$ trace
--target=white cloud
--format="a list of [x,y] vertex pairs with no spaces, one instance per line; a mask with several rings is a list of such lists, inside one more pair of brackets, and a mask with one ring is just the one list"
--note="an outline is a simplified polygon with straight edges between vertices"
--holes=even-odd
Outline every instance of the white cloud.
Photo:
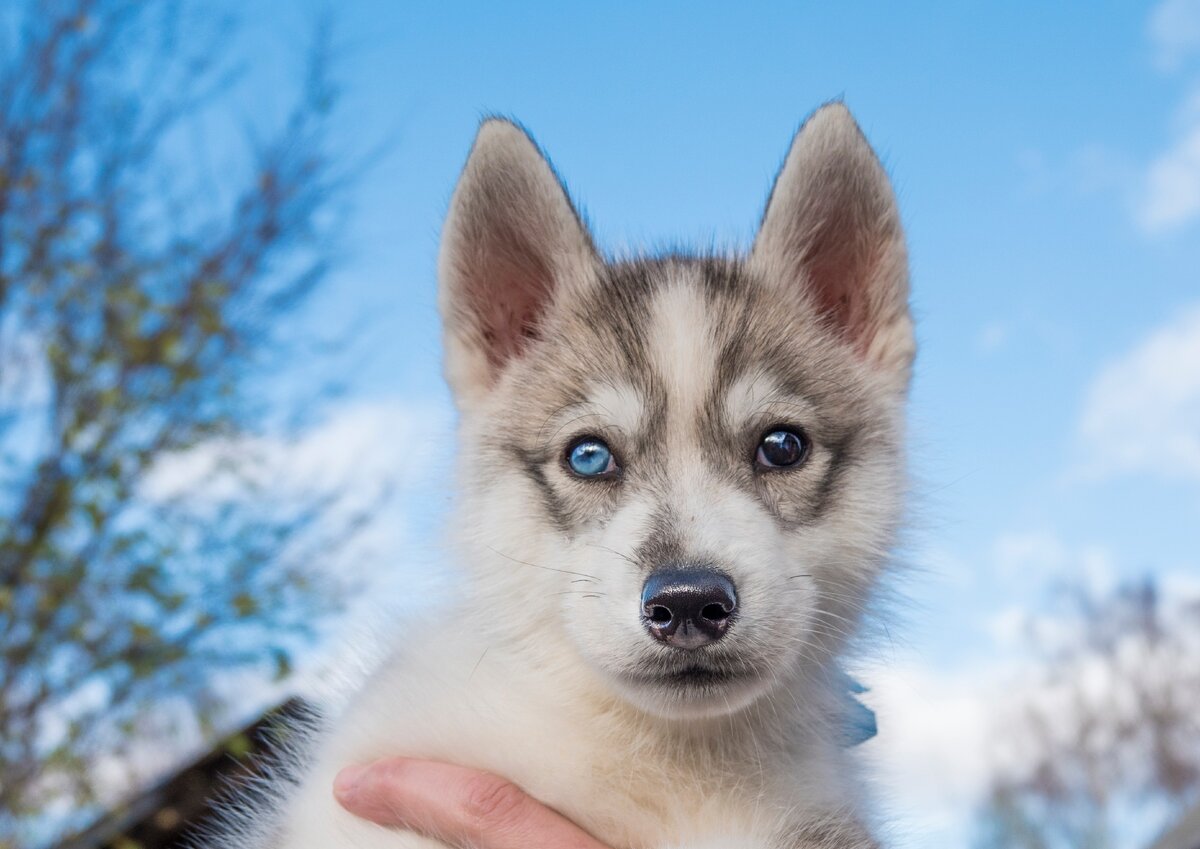
[[1164,0],[1151,13],[1148,24],[1148,32],[1155,55],[1155,61],[1162,70],[1175,71],[1191,55],[1200,51],[1200,0]]
[[1148,233],[1163,232],[1177,227],[1200,215],[1200,115],[1187,122],[1187,126],[1171,146],[1151,162],[1146,171],[1142,188],[1135,207],[1137,222]]
[[877,713],[879,736],[863,745],[862,753],[871,763],[875,786],[888,813],[885,819],[894,844],[899,847],[968,846],[975,812],[980,803],[993,768],[991,753],[996,705],[1012,697],[1001,689],[1010,676],[1005,666],[993,659],[969,669],[942,670],[930,668],[914,658],[902,662],[868,667],[859,674],[871,690],[862,698]]
[[41,337],[21,326],[17,309],[0,310],[0,515],[11,515],[23,491],[22,481],[32,467],[48,448],[49,430],[47,426],[52,398],[50,368],[45,357]]
[[[1200,88],[1194,87],[1177,112],[1175,137],[1168,147],[1149,163],[1134,198],[1134,212],[1137,224],[1146,232],[1155,233],[1177,228],[1200,215]],[[1190,59],[1200,54],[1200,0],[1163,0],[1152,11],[1148,21],[1148,32],[1156,64],[1165,71],[1177,71]]]
[[1001,655],[1014,664],[1028,664],[1036,658],[1030,653],[1031,643],[1068,640],[1072,633],[1073,624],[1055,615],[1045,615],[1042,611],[1048,598],[1060,588],[1078,587],[1099,597],[1111,592],[1119,581],[1119,572],[1113,552],[1100,544],[1069,545],[1053,532],[1038,530],[1002,534],[993,542],[989,559],[994,576],[995,606],[981,611],[982,631],[991,641],[990,647],[980,649],[994,656]]
[[1052,159],[1036,151],[1025,151],[1018,160],[1024,187],[1031,194],[1041,196],[1067,191],[1083,197],[1107,196],[1118,199],[1141,231],[1153,235],[1175,231],[1200,217],[1200,85],[1176,109],[1171,124],[1170,137],[1164,148],[1148,160],[1096,143],[1085,144],[1061,159]]
[[[389,398],[381,401],[357,402],[336,409],[328,418],[294,438],[271,435],[251,435],[208,443],[187,452],[168,457],[153,471],[146,482],[145,495],[162,500],[186,495],[224,497],[247,482],[282,496],[320,492],[351,486],[368,489],[388,482],[398,487],[413,486],[429,473],[431,465],[447,462],[452,434],[451,413],[444,405],[429,401],[407,402]],[[236,462],[235,474],[221,473]]]
[[260,502],[290,504],[317,498],[333,498],[323,513],[330,526],[337,527],[366,509],[370,518],[322,566],[356,591],[347,616],[338,618],[337,628],[350,618],[361,620],[435,598],[450,571],[434,549],[437,525],[450,490],[453,467],[454,417],[448,405],[431,400],[404,401],[395,398],[349,403],[335,409],[328,418],[292,439],[274,435],[253,435],[211,442],[161,461],[144,484],[143,495],[158,501],[178,501],[186,509],[201,511],[216,501],[246,497]]
[[1149,474],[1165,478],[1200,481],[1200,305],[1195,305],[1165,326],[1158,329],[1134,349],[1102,369],[1089,388],[1078,427],[1084,453],[1083,470],[1090,475],[1103,477],[1120,473]]
[[[1200,216],[1200,90],[1199,86],[1175,112],[1170,139],[1164,148],[1149,159],[1136,157],[1101,144],[1089,143],[1060,158],[1051,158],[1036,150],[1023,151],[1017,159],[1024,190],[1034,196],[1046,196],[1066,192],[1085,198],[1100,196],[1117,199],[1140,232],[1152,235],[1168,233],[1184,226]],[[982,336],[977,341],[977,348],[985,353],[988,349],[988,340]]]

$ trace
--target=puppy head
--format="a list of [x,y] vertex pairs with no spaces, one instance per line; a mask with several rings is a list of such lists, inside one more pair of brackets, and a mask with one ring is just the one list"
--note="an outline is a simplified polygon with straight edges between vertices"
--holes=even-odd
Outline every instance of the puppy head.
[[664,257],[621,263],[604,262],[549,164],[521,128],[499,119],[484,123],[453,198],[443,237],[440,271],[447,374],[462,415],[460,455],[465,494],[456,520],[480,564],[480,590],[506,622],[537,640],[565,641],[623,697],[646,710],[672,716],[713,715],[740,709],[795,675],[831,660],[853,631],[896,529],[903,485],[902,410],[914,351],[903,237],[890,182],[848,111],[835,103],[816,112],[796,136],[770,197],[752,252],[745,258]]

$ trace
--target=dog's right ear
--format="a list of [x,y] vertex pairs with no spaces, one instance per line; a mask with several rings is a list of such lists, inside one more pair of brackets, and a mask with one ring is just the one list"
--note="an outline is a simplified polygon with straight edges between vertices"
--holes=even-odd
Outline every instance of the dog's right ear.
[[840,103],[830,103],[816,111],[797,133],[773,189],[750,258],[765,280],[793,296],[807,297],[826,324],[901,391],[907,388],[915,347],[908,301],[908,269],[905,242],[896,201],[887,174],[849,111]]
[[591,239],[554,171],[528,134],[515,124],[503,119],[489,119],[482,124],[452,199],[443,232],[439,260],[439,303],[444,329],[446,375],[460,408],[469,408],[493,386],[504,368],[537,338],[548,310],[564,290],[581,288],[593,274],[598,261]]

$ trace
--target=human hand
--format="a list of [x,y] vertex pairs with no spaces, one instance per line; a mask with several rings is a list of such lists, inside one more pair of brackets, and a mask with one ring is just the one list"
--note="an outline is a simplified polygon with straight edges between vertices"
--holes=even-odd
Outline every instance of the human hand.
[[405,758],[388,758],[368,765],[347,767],[335,778],[334,793],[339,803],[354,815],[385,826],[405,828],[462,849],[608,849],[570,821],[526,794],[515,784],[491,774],[449,764]]

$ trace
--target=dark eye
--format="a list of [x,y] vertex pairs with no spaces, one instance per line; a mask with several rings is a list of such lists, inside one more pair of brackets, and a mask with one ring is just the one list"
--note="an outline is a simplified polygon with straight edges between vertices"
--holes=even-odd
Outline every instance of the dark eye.
[[567,453],[567,462],[571,469],[577,474],[584,477],[596,477],[615,472],[616,466],[612,453],[608,446],[600,439],[593,437],[585,437],[572,444]]
[[757,449],[756,458],[758,465],[768,468],[787,468],[796,466],[805,458],[808,448],[808,440],[799,432],[783,428],[770,431],[763,436]]

